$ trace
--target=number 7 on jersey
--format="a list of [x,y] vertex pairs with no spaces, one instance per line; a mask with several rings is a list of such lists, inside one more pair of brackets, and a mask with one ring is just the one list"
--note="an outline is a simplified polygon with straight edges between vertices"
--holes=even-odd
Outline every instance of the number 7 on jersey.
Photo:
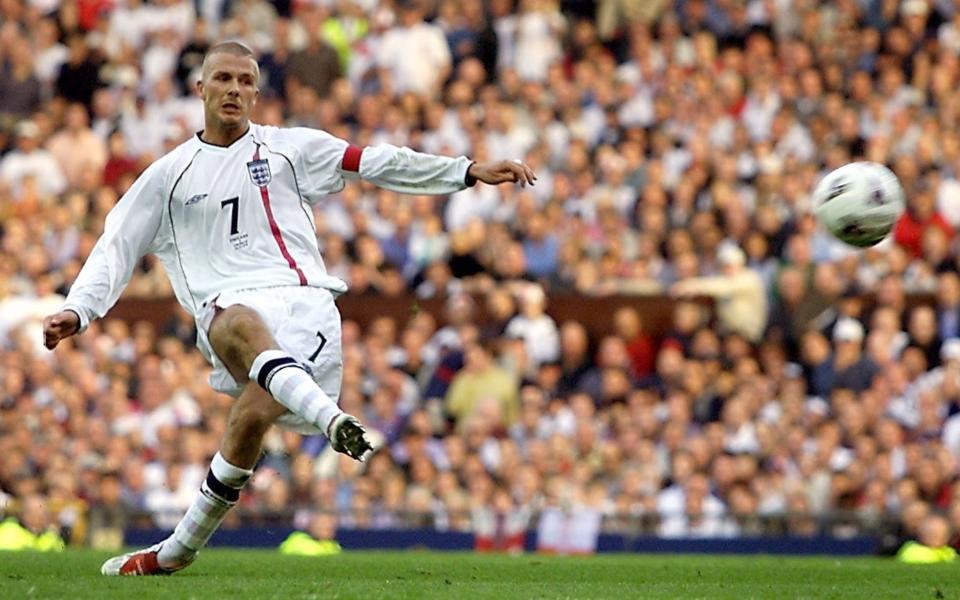
[[239,234],[238,225],[238,209],[239,197],[234,197],[221,201],[221,209],[231,205],[231,223],[230,236]]

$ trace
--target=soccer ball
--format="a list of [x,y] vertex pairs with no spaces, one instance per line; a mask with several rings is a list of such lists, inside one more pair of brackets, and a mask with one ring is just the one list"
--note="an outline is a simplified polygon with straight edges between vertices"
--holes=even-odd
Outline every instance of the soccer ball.
[[887,236],[905,209],[904,192],[895,174],[883,165],[872,162],[855,162],[838,168],[824,176],[813,192],[814,212],[826,229],[843,242],[856,247],[863,248],[874,246]]

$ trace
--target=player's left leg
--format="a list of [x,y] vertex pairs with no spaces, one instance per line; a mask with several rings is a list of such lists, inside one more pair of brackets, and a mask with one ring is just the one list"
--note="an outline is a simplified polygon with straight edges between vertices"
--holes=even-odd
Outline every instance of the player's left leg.
[[317,383],[297,359],[280,349],[266,324],[256,311],[241,304],[233,304],[219,311],[209,327],[208,336],[213,349],[236,381],[259,385],[278,402],[319,431],[324,432],[334,449],[359,460],[371,447],[365,437],[363,428],[354,417],[343,413],[335,402]]
[[230,508],[236,504],[241,490],[251,476],[261,450],[262,439],[269,428],[287,410],[258,385],[249,383],[231,408],[220,452],[214,456],[207,477],[194,501],[175,529],[172,535],[162,542],[143,550],[111,558],[100,568],[104,575],[147,575],[168,574],[188,566],[220,525]]

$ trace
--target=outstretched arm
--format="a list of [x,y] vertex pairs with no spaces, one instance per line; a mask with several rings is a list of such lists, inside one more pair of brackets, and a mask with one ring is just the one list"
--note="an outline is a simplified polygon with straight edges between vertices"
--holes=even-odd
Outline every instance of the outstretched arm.
[[107,216],[104,231],[74,282],[63,307],[59,312],[44,319],[44,344],[51,350],[62,340],[85,330],[91,320],[102,317],[116,302],[129,280],[136,263],[148,250],[160,227],[163,201],[161,170],[156,164],[148,169],[130,188]]
[[479,181],[490,184],[509,182],[534,185],[536,177],[531,168],[519,161],[506,160],[484,163],[474,162],[465,157],[454,158],[416,152],[408,148],[382,144],[363,148],[350,146],[345,149],[340,168],[346,178],[360,178],[387,189],[401,193],[418,194],[445,194],[459,191]]
[[301,193],[305,200],[313,205],[328,194],[335,193],[343,188],[345,179],[368,181],[380,187],[401,193],[419,195],[437,195],[454,193],[479,182],[494,184],[511,182],[523,185],[534,184],[536,177],[531,168],[519,161],[504,160],[484,163],[475,162],[466,157],[453,158],[417,152],[409,148],[385,144],[362,147],[355,146],[324,131],[306,128],[291,128],[284,131],[285,139],[291,144],[298,159],[297,170],[303,174]]

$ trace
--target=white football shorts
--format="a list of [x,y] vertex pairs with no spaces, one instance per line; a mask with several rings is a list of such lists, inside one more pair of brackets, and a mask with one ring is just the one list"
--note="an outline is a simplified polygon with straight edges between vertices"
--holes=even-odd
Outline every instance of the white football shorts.
[[[216,313],[232,305],[242,305],[255,311],[264,321],[279,347],[301,363],[313,377],[321,389],[334,401],[338,402],[342,380],[341,320],[333,292],[324,288],[304,286],[280,286],[225,292],[204,303],[197,319],[198,329],[197,347],[213,367],[209,380],[211,387],[219,392],[238,397],[245,385],[237,382],[213,350],[207,337],[207,332]],[[317,429],[289,411],[276,422],[284,428],[304,433],[319,433]]]

